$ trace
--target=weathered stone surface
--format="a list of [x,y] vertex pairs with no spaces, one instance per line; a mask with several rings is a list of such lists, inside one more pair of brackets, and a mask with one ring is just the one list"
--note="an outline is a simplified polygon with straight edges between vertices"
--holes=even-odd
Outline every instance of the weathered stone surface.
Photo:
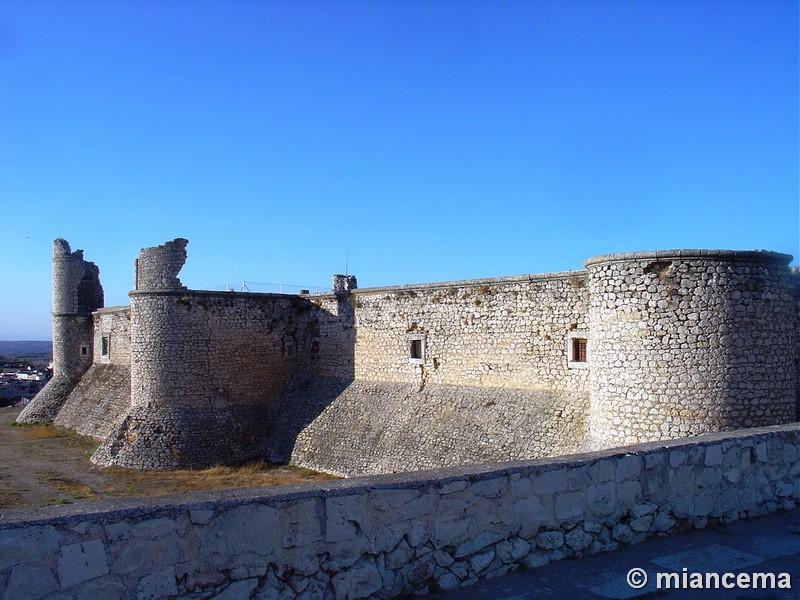
[[335,594],[336,600],[363,598],[380,590],[383,584],[381,576],[373,559],[365,557],[348,569],[333,576],[331,580]]
[[89,580],[107,574],[109,570],[104,545],[99,539],[73,544],[61,547],[62,555],[58,562],[59,579],[62,587],[66,588],[81,582]]
[[251,594],[258,585],[259,581],[258,578],[253,578],[236,581],[228,586],[223,592],[213,597],[213,600],[240,600],[245,598],[249,598]]
[[51,556],[58,549],[61,536],[53,526],[36,526],[21,530],[0,530],[0,570],[18,564],[35,563],[40,562]]
[[8,583],[5,590],[5,594],[4,598],[7,600],[37,600],[59,589],[58,583],[50,570],[45,568],[37,567],[19,566],[12,569]]
[[136,589],[136,600],[155,600],[176,595],[178,592],[175,577],[174,569],[170,568],[152,573],[142,578],[139,582]]

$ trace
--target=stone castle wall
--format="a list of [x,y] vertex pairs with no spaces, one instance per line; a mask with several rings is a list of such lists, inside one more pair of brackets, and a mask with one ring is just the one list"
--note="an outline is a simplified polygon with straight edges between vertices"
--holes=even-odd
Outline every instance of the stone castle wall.
[[70,393],[54,420],[55,425],[73,429],[80,434],[102,439],[111,435],[121,417],[128,411],[130,403],[130,307],[112,307],[97,310],[94,314],[94,362]]
[[787,264],[792,257],[771,252],[687,251],[602,256],[588,261],[591,307],[589,316],[592,332],[588,350],[592,356],[590,428],[599,447],[689,436],[712,431],[790,422],[796,420],[797,367],[796,363],[797,333],[797,296]]
[[335,352],[335,344],[327,344],[325,353],[321,352],[320,336],[328,332],[336,316],[324,314],[307,300],[296,296],[220,292],[138,291],[131,293],[131,387],[130,407],[112,437],[98,449],[93,459],[100,463],[140,468],[204,467],[219,463],[263,458],[272,416],[279,399],[294,373],[312,368],[318,356],[335,355],[339,361],[345,360],[343,352]]
[[[355,334],[352,352],[340,354],[341,364],[314,371],[315,379],[297,379],[283,397],[269,445],[269,458],[348,476],[403,471],[468,463],[537,458],[577,451],[585,435],[585,417],[588,411],[588,370],[567,368],[567,344],[570,333],[587,332],[588,294],[584,273],[566,273],[350,291],[349,295],[314,296],[310,299],[326,312],[351,312]],[[422,342],[420,358],[410,357],[410,344],[415,340]],[[342,382],[341,371],[352,369],[354,380]]]
[[71,400],[59,422],[105,439],[92,459],[101,464],[152,469],[210,466],[266,457],[350,476],[478,462],[525,459],[747,426],[789,422],[796,418],[799,369],[800,277],[788,271],[789,256],[768,252],[680,251],[603,256],[588,261],[586,271],[359,290],[354,276],[334,275],[334,293],[299,296],[186,290],[177,276],[185,260],[187,240],[180,238],[140,253],[130,309],[101,310],[94,313],[94,365]]
[[[562,389],[581,393],[587,390],[587,371],[568,369],[566,349],[568,333],[588,330],[589,296],[585,272],[561,273],[411,286],[354,290],[349,296],[357,332],[354,351],[356,379],[422,385],[435,384],[518,389]],[[421,359],[409,360],[409,346],[411,339],[421,339],[424,345]],[[321,298],[320,303],[324,309],[333,300]]]

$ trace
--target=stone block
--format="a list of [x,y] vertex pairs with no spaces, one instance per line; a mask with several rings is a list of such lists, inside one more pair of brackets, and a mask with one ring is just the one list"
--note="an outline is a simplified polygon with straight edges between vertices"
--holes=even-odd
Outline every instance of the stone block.
[[49,594],[58,590],[59,586],[50,569],[39,567],[33,567],[21,565],[12,569],[5,591],[4,600],[38,600]]
[[326,515],[326,541],[333,542],[352,540],[360,537],[366,526],[366,511],[363,496],[332,496],[325,499]]
[[567,546],[576,552],[580,552],[590,545],[593,540],[592,536],[581,528],[577,527],[565,534],[564,539]]
[[[278,517],[281,540],[283,548],[301,547],[313,543],[321,541],[323,537],[322,505],[320,500],[313,498],[306,500],[302,500],[284,505],[278,513]],[[269,522],[273,523],[270,517]]]
[[407,543],[405,539],[401,539],[395,548],[390,552],[386,554],[385,561],[385,566],[389,569],[396,570],[409,563],[415,558],[415,553],[411,546]]
[[193,524],[204,525],[211,521],[214,516],[214,510],[190,510],[189,513],[190,520]]
[[674,468],[684,463],[687,457],[687,453],[681,450],[673,450],[670,454],[670,466]]
[[64,546],[60,549],[62,554],[58,562],[59,579],[62,587],[67,588],[73,585],[99,577],[108,573],[109,569],[103,544],[100,540],[91,540],[91,541]]
[[494,544],[506,537],[501,533],[486,531],[468,540],[457,545],[453,555],[456,559],[471,555],[481,550],[486,547]]
[[439,496],[442,496],[456,492],[460,491],[466,488],[470,484],[465,480],[459,480],[444,484],[438,489]]
[[457,589],[459,586],[459,579],[453,572],[447,571],[436,577],[436,581],[438,586],[441,590],[448,591]]
[[137,600],[160,600],[164,598],[177,595],[178,592],[174,570],[172,567],[152,573],[142,578],[137,585],[136,594]]
[[586,505],[585,493],[582,491],[564,492],[558,493],[555,497],[555,506],[554,513],[557,520],[561,521],[569,519],[581,517],[584,513]]
[[632,506],[641,495],[641,485],[639,481],[632,481],[623,481],[617,484],[616,493],[616,497],[617,503],[621,506]]
[[619,482],[629,480],[636,479],[640,476],[642,469],[642,460],[640,456],[636,455],[627,455],[619,458],[616,465],[615,479]]
[[767,463],[769,459],[768,454],[768,448],[766,442],[756,444],[756,457],[759,462]]
[[106,525],[104,529],[107,537],[110,541],[116,540],[131,531],[132,529],[131,525],[125,521],[120,521]]
[[475,574],[480,574],[489,567],[495,556],[495,551],[493,547],[470,557],[469,562],[470,566]]
[[322,565],[325,570],[335,572],[348,568],[354,564],[361,557],[362,551],[361,545],[355,546],[347,541],[334,544],[328,544],[324,547],[327,552],[327,556]]
[[599,484],[590,486],[587,491],[587,503],[589,511],[597,515],[607,515],[614,511],[616,504],[616,485],[612,482],[605,482]]
[[531,569],[540,567],[545,565],[549,563],[550,559],[547,553],[541,552],[532,552],[527,555],[523,560],[524,566]]
[[507,493],[509,489],[509,483],[507,477],[501,477],[486,480],[478,481],[472,484],[468,490],[470,493],[483,498],[495,499],[500,497]]
[[421,491],[414,489],[405,490],[401,489],[399,490],[373,490],[369,492],[369,496],[367,502],[369,507],[376,510],[384,512],[392,512],[406,505],[421,496]]
[[631,529],[636,532],[640,532],[640,533],[649,531],[654,519],[652,515],[646,515],[641,517],[633,519],[629,524]]
[[[177,533],[152,540],[138,538],[132,541],[119,551],[117,557],[111,564],[111,572],[125,574],[140,572],[147,572],[180,562],[185,555],[186,541],[179,538]],[[234,536],[229,531],[227,535]]]
[[259,584],[259,578],[251,578],[233,582],[220,593],[212,598],[212,600],[241,600],[249,597]]
[[527,555],[530,551],[531,546],[526,540],[519,538],[514,538],[513,540],[500,542],[496,547],[497,555],[503,563],[510,563],[518,561]]
[[714,466],[722,464],[723,460],[723,449],[721,444],[717,444],[712,446],[707,446],[705,450],[705,456],[704,463],[706,467]]
[[568,483],[566,473],[566,469],[563,468],[549,471],[538,474],[533,480],[534,489],[537,494],[544,494],[560,492],[566,489]]
[[458,515],[449,515],[445,516],[437,517],[434,526],[434,537],[437,546],[450,545],[458,544],[469,538],[469,521]]
[[[264,556],[272,555],[280,545],[278,538],[278,511],[274,508],[260,504],[250,504],[235,508],[220,514],[209,522],[206,527],[195,529],[201,541],[201,549],[204,554],[218,554],[224,557],[231,557],[244,552],[249,552]],[[289,511],[289,516],[297,517],[293,512]],[[316,525],[319,526],[319,521],[315,520]],[[315,512],[308,517],[316,516]],[[291,524],[286,524],[287,530]]]
[[538,534],[536,541],[538,547],[547,550],[551,550],[559,548],[564,545],[564,534],[560,531],[546,531]]
[[166,535],[175,531],[177,526],[174,520],[167,518],[156,518],[137,523],[132,527],[133,534],[139,537],[154,538]]
[[0,531],[0,569],[5,569],[16,564],[33,564],[47,562],[58,549],[61,536],[53,526],[37,526],[21,529],[7,529]]

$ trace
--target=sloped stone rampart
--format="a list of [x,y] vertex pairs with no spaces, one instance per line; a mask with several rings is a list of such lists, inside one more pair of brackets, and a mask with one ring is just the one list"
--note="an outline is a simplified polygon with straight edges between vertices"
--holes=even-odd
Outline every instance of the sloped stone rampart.
[[585,435],[585,417],[588,411],[588,394],[579,395],[547,390],[516,390],[432,384],[420,389],[417,385],[372,381],[345,382],[337,380],[297,378],[281,400],[269,440],[267,458],[345,476],[400,472],[457,465],[540,458],[577,452]]
[[104,439],[115,431],[115,426],[121,415],[127,412],[130,402],[130,368],[126,365],[98,363],[92,366],[70,393],[54,421],[55,425],[73,429],[80,434],[100,439]]
[[[69,394],[54,420],[55,425],[71,428],[81,434],[103,439],[113,432],[116,424],[129,408],[131,383],[130,370],[130,307],[112,307],[99,310],[93,313],[94,327],[94,362]],[[102,337],[106,338],[106,355],[102,353]]]
[[354,479],[303,486],[215,492],[162,499],[146,504],[115,501],[29,511],[4,511],[0,519],[0,591],[7,599],[204,597],[267,598],[382,598],[467,586],[483,578],[500,576],[522,566],[534,568],[551,561],[608,551],[654,535],[795,508],[800,497],[800,427],[796,424],[650,444],[560,458]]

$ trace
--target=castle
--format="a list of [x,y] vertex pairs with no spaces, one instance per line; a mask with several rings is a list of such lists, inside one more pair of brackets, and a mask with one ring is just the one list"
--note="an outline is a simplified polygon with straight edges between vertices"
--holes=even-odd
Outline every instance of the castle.
[[53,323],[54,377],[18,417],[21,422],[51,421],[103,441],[91,459],[98,464],[145,469],[195,468],[267,458],[348,476],[405,471],[459,464],[528,459],[746,427],[788,423],[797,420],[800,370],[800,276],[788,268],[792,256],[766,251],[684,250],[614,254],[588,259],[586,270],[444,283],[358,289],[354,276],[334,275],[333,293],[290,295],[187,290],[177,277],[186,259],[187,240],[180,238],[140,252],[130,306],[104,308],[98,268],[62,239],[55,240],[53,263]]

